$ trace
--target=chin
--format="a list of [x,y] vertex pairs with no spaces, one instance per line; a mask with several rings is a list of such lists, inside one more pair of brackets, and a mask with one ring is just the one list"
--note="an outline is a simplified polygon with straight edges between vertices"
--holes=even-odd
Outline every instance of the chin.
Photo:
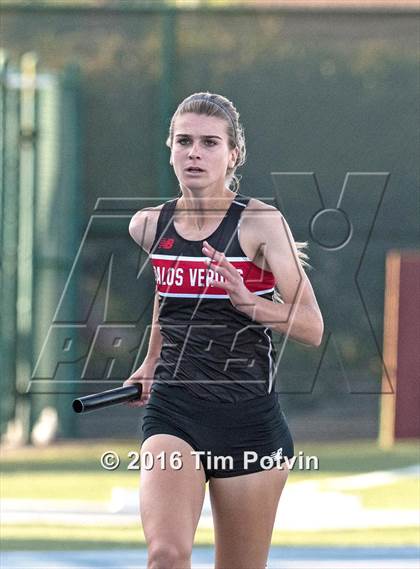
[[209,187],[208,183],[206,184],[197,180],[197,181],[191,183],[191,182],[186,183],[180,182],[180,185],[185,188],[191,191],[198,191],[203,190]]

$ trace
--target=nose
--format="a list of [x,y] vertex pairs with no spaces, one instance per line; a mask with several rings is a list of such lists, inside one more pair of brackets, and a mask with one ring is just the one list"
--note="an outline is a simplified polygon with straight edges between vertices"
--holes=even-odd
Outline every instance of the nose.
[[200,158],[199,146],[199,142],[197,141],[193,143],[192,142],[188,155],[191,158]]

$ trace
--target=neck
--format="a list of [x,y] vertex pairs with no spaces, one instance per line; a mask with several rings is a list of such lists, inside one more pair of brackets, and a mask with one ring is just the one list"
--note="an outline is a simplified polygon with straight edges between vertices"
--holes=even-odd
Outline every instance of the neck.
[[[219,216],[226,212],[234,198],[234,193],[225,186],[220,192],[201,190],[192,192],[191,190],[182,187],[182,195],[178,200],[176,209],[178,214],[181,214],[181,219],[185,217],[188,224],[191,224],[199,230],[210,223],[214,216]],[[212,216],[210,212],[214,212]]]
[[225,186],[219,192],[202,190],[196,191],[192,191],[187,188],[181,187],[182,195],[178,200],[177,205],[177,209],[191,212],[195,215],[204,216],[207,211],[215,211],[220,210],[224,211],[230,204],[235,194]]

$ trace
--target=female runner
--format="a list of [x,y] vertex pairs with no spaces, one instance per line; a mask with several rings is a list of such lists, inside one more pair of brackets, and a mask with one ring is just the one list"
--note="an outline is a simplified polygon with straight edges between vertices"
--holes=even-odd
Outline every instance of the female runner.
[[320,346],[323,333],[323,320],[311,285],[302,267],[306,255],[299,249],[282,214],[274,207],[231,190],[230,185],[238,186],[235,170],[245,162],[245,139],[238,112],[230,101],[221,95],[196,92],[180,103],[172,119],[167,144],[171,149],[170,161],[179,182],[180,196],[157,207],[143,209],[135,214],[129,225],[130,236],[149,254],[156,280],[152,330],[147,355],[141,366],[124,384],[143,383],[142,399],[130,406],[146,406],[143,427],[144,438],[141,451],[155,458],[153,469],[142,469],[140,510],[148,551],[148,569],[190,568],[193,542],[208,482],[215,530],[215,569],[263,569],[266,565],[278,502],[288,475],[287,459],[294,455],[293,441],[274,389],[275,355],[271,334],[272,330],[314,347]]

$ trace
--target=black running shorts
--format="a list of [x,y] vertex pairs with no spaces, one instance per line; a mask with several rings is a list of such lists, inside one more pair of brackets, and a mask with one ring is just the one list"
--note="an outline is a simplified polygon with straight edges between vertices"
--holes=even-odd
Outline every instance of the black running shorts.
[[275,392],[243,402],[235,403],[215,403],[199,398],[183,387],[160,383],[152,392],[145,410],[142,428],[143,432],[143,441],[154,434],[169,434],[183,439],[198,453],[194,455],[195,463],[204,467],[207,482],[210,477],[220,478],[238,476],[275,468],[281,469],[285,457],[292,458],[294,454],[294,444],[285,417],[281,409]]

